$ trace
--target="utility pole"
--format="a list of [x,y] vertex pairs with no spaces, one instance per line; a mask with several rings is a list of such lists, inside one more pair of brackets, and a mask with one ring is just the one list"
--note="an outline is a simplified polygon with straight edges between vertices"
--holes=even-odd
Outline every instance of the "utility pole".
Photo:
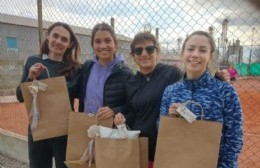
[[111,21],[111,26],[113,29],[114,31],[115,21],[115,20],[112,16],[110,23]]
[[222,54],[224,58],[225,61],[228,61],[226,50],[226,49],[228,42],[227,36],[228,24],[229,20],[226,18],[223,20],[222,27],[221,41],[222,49],[223,49]]
[[255,31],[255,27],[253,27],[252,30],[252,34],[251,45],[249,57],[248,70],[247,68],[248,75],[250,75],[250,71],[251,63],[252,55],[253,41]]
[[159,41],[159,28],[156,28],[156,39],[158,43]]
[[183,40],[180,36],[177,40],[178,50],[179,55],[181,53],[181,49],[182,41]]
[[43,38],[43,28],[42,13],[42,0],[37,0],[37,4],[38,16],[38,24],[39,38],[39,47],[41,46]]

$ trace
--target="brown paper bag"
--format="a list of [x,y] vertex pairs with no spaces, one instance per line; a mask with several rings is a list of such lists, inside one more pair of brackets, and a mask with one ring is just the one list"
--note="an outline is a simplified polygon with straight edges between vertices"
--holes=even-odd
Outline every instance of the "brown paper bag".
[[[71,110],[70,102],[66,83],[65,78],[66,77],[62,76],[61,77],[57,77],[40,80],[39,81],[43,83],[48,85],[47,90],[45,91],[39,91],[37,97],[39,113],[38,123],[36,128],[32,129],[33,140],[35,141],[49,138],[62,136],[67,135],[68,129],[68,121],[69,113]],[[29,116],[29,121],[32,125],[32,105],[33,97],[28,88],[33,82],[27,82],[25,83],[21,83],[20,85],[24,100],[24,103],[26,107],[27,112]]]
[[93,164],[89,167],[87,163],[85,161],[77,160],[72,160],[70,161],[66,161],[64,162],[68,168],[95,168],[95,164]]
[[163,115],[160,119],[160,125],[158,135],[155,157],[155,163],[154,161],[155,168],[168,168],[172,167],[181,168],[216,168],[218,159],[220,140],[221,138],[222,124],[218,122],[199,120],[195,121],[190,124],[185,119],[181,118],[177,118],[163,117]]
[[121,139],[101,138],[95,138],[95,152],[96,164],[96,168],[140,168],[140,158],[139,143],[139,139]]
[[[97,121],[96,117],[95,116],[91,117],[85,114],[86,113],[71,112],[69,116],[69,120],[68,139],[67,144],[66,159],[65,163],[69,168],[73,168],[88,167],[88,163],[80,160],[89,143],[91,140],[88,136],[88,135],[87,131],[90,126],[97,124],[108,127],[112,127],[113,123],[113,119],[111,117],[110,119]],[[93,163],[90,168],[94,168],[95,166]]]
[[[147,168],[148,166],[148,138],[146,137],[142,137],[140,138],[139,139],[139,144],[140,160],[140,168]],[[86,161],[75,160],[73,161],[66,161],[65,164],[66,164],[68,168],[94,168],[96,167],[95,164],[92,164],[91,167],[88,167],[88,163],[87,165]]]
[[139,140],[139,144],[140,160],[140,168],[147,168],[148,166],[148,138],[146,137],[140,137]]

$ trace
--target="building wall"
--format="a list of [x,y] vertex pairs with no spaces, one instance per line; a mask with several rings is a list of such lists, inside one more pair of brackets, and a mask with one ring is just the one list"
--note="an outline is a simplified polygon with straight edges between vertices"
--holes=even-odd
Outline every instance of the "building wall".
[[[39,53],[40,48],[39,45],[39,36],[37,27],[32,27],[28,26],[11,24],[7,23],[0,22],[0,73],[1,71],[0,80],[0,94],[4,90],[10,92],[7,90],[14,90],[18,85],[20,81],[21,76],[23,69],[23,64],[28,56],[30,56]],[[93,50],[91,46],[91,39],[90,35],[76,34],[80,45],[81,51],[81,61],[83,62],[87,59],[91,59],[93,54]],[[125,59],[131,68],[134,66],[133,59],[129,57],[130,47],[130,41],[121,40],[119,43],[118,53],[122,53],[125,55]],[[9,49],[6,38],[8,37],[12,37],[16,38],[17,42],[17,49]]]
[[[10,24],[0,23],[0,37],[1,41],[0,48],[1,49],[0,54],[0,59],[11,60],[24,59],[29,55],[31,55],[38,52],[38,32],[36,28]],[[18,48],[16,49],[9,49],[7,48],[7,44],[6,37],[16,37],[17,39]]]
[[[40,52],[39,51],[38,32],[37,28],[33,27],[29,27],[20,25],[16,25],[3,23],[0,22],[0,59],[26,59],[28,56],[33,55]],[[91,37],[88,35],[76,34],[81,48],[81,57],[82,61],[86,60],[86,59],[91,57],[92,54],[93,56],[93,51],[91,45]],[[130,41],[120,41],[120,44],[118,49],[118,53],[123,53],[127,55],[129,54],[130,50]],[[18,49],[8,49],[7,46],[6,41],[6,37],[16,37],[18,42]]]

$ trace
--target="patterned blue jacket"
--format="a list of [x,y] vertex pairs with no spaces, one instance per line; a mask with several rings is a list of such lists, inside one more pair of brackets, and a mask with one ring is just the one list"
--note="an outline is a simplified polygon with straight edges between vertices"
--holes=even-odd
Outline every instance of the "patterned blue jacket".
[[[188,100],[196,101],[201,104],[204,110],[204,120],[217,121],[223,124],[221,141],[219,155],[218,164],[218,168],[238,168],[238,157],[243,145],[243,120],[241,107],[239,98],[237,93],[231,84],[227,82],[220,81],[210,76],[209,72],[205,72],[200,79],[196,80],[187,80],[185,76],[184,76],[183,80],[167,87],[166,88],[163,95],[162,100],[160,111],[160,115],[168,115],[168,111],[169,107],[172,103],[183,103]],[[201,116],[201,110],[197,105],[192,104],[187,106],[193,113],[197,115],[198,120]],[[159,125],[159,119],[158,122]]]

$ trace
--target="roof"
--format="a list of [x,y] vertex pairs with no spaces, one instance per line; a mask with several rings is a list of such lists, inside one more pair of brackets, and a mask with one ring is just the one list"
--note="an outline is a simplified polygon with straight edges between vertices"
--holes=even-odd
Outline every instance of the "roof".
[[[38,26],[38,19],[31,18],[19,16],[12,15],[1,13],[0,14],[0,23],[12,24],[13,25],[18,25],[30,27],[34,27],[37,28]],[[92,29],[85,28],[76,26],[70,25],[73,30],[76,34],[80,34],[84,35],[91,36]],[[117,34],[117,38],[122,41],[126,41],[130,42],[132,39],[126,36],[119,34]],[[47,21],[43,21],[43,27],[44,29],[48,29],[48,27],[52,25],[54,22]]]

